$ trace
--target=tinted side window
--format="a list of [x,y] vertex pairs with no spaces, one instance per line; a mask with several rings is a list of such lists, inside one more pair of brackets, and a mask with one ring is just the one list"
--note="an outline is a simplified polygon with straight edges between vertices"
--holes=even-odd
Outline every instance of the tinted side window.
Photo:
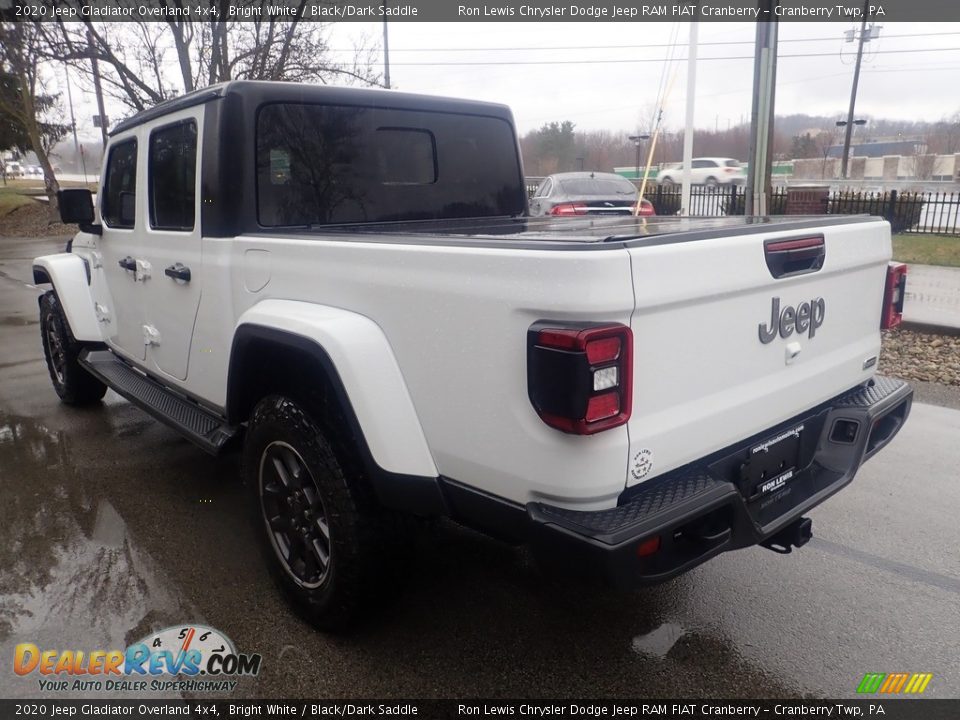
[[262,226],[306,225],[520,215],[524,210],[525,195],[512,129],[507,122],[490,117],[384,108],[288,104],[266,104],[258,113],[256,145],[258,218]]
[[194,228],[197,133],[196,123],[191,120],[152,131],[150,138],[148,171],[149,183],[149,207],[151,228],[159,229],[189,231]]
[[692,163],[692,167],[695,169],[699,169],[711,167],[715,166],[713,162],[705,160],[694,160]]
[[134,226],[136,198],[137,147],[136,140],[129,140],[111,147],[109,155],[104,186],[104,195],[101,212],[104,223],[111,227],[130,228]]

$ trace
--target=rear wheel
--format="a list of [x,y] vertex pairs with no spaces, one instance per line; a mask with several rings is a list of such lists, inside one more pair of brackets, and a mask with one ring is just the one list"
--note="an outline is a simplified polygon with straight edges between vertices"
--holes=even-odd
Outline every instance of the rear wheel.
[[718,180],[714,177],[708,177],[705,182],[705,185],[708,190],[715,190],[718,186]]
[[664,177],[661,181],[661,185],[667,189],[672,189],[676,186],[674,180],[670,177]]
[[102,399],[106,391],[106,385],[88,372],[79,364],[78,357],[84,346],[73,338],[60,303],[54,291],[48,291],[40,299],[40,325],[45,358],[53,386],[61,400],[65,403],[75,405],[86,405],[98,402]]
[[252,517],[274,580],[300,613],[320,629],[335,631],[346,629],[380,598],[389,560],[399,545],[394,540],[395,517],[378,505],[367,483],[338,458],[325,430],[294,399],[272,394],[258,403],[250,421],[245,444],[243,470]]

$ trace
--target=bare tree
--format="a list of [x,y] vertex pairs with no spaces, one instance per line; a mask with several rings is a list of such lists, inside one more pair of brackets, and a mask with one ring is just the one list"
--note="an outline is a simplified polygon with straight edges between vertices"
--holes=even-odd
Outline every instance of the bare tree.
[[929,180],[933,177],[937,156],[933,154],[929,154],[920,152],[915,152],[911,158],[912,172],[914,178],[918,180]]
[[[100,64],[105,92],[135,112],[176,96],[210,85],[231,80],[280,80],[325,83],[332,81],[378,85],[381,77],[372,68],[376,48],[365,44],[355,47],[351,61],[336,60],[328,42],[330,23],[299,21],[299,15],[308,0],[299,0],[297,19],[279,20],[268,16],[268,0],[241,0],[234,4],[237,9],[250,11],[253,19],[194,22],[172,19],[163,22],[149,21],[116,23],[94,22],[46,24],[46,57],[68,62],[83,76],[90,76],[90,59],[95,57]],[[84,0],[56,0],[58,4],[78,7]],[[175,9],[181,0],[159,0],[161,4]],[[227,16],[223,7],[221,17]]]
[[949,117],[945,117],[934,125],[933,129],[926,137],[930,152],[941,154],[954,154],[960,152],[960,110]]
[[830,179],[834,176],[831,171],[831,177],[827,178],[827,174],[826,169],[830,151],[837,143],[836,130],[823,130],[816,136],[815,141],[821,157],[821,179]]
[[45,189],[48,196],[51,220],[58,216],[57,194],[59,186],[50,158],[50,150],[66,133],[68,128],[57,115],[57,95],[47,92],[42,74],[40,51],[41,46],[39,25],[27,22],[0,22],[0,70],[10,81],[0,93],[0,114],[20,128],[30,149],[35,153],[43,171]]

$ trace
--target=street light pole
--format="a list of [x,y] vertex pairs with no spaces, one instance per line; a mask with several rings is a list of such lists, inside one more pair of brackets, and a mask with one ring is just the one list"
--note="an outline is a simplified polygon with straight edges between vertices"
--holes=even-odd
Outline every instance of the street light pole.
[[641,145],[641,141],[651,138],[649,134],[639,134],[637,135],[631,135],[627,138],[635,143],[636,156],[635,167],[635,178],[638,182],[640,178],[639,171],[640,167]]
[[698,22],[694,21],[690,25],[687,65],[687,87],[686,112],[683,151],[683,178],[680,215],[685,216],[690,216],[691,178],[693,145],[696,73],[698,30]]
[[71,85],[69,77],[69,67],[64,63],[64,68],[70,115],[72,132],[74,141],[75,155],[80,161],[85,183],[88,183],[84,157],[80,150],[80,144],[79,144],[73,103]]
[[108,125],[106,116],[97,56],[97,52],[95,47],[92,33],[87,29],[87,37],[93,74],[94,86],[96,98],[100,121],[100,127],[103,150],[105,150],[108,137]]

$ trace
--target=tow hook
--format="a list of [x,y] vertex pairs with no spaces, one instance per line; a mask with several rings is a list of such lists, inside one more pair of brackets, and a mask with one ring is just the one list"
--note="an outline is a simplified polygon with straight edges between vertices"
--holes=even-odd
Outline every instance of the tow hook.
[[800,518],[760,544],[764,547],[780,554],[789,554],[793,547],[799,548],[806,544],[812,537],[812,520],[808,518]]

